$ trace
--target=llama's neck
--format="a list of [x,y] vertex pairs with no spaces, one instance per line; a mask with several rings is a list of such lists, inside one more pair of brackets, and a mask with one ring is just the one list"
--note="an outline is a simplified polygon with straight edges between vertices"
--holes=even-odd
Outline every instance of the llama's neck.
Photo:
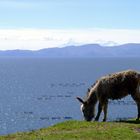
[[88,99],[87,97],[87,103],[93,105],[95,105],[96,104],[98,99],[97,98],[96,92],[93,90],[90,92]]

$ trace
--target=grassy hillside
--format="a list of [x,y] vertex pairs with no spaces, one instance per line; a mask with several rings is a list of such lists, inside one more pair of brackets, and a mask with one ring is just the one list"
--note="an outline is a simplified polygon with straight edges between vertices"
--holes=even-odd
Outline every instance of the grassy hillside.
[[1,135],[0,140],[119,140],[140,140],[140,126],[139,124],[140,122],[133,121],[119,122],[94,122],[76,121],[69,121],[61,123],[60,123],[51,127],[38,130],[29,132],[19,133],[14,134],[6,136],[2,136]]

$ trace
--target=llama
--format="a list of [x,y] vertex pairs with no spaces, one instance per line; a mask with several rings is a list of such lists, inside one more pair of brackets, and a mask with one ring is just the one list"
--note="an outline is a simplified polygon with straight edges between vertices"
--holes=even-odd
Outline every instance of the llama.
[[[113,100],[120,99],[128,95],[132,95],[131,96],[136,103],[138,112],[137,119],[135,120],[139,120],[140,116],[140,73],[133,70],[127,70],[125,71],[119,72],[102,77],[98,80],[96,82],[88,91],[87,99],[85,100],[84,100],[79,97],[77,97],[78,101],[80,101],[81,105],[81,111],[83,112],[84,118],[87,121],[91,121],[94,117],[95,117],[95,122],[96,121],[98,121],[101,113],[103,109],[104,115],[103,121],[106,121],[107,117],[107,113],[108,101],[109,99]],[[98,111],[96,117],[95,116],[95,108],[97,101],[99,101],[98,107]]]

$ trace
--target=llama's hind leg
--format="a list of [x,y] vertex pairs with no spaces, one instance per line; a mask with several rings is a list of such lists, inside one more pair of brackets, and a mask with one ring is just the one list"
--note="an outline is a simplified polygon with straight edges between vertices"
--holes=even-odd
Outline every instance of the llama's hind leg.
[[140,101],[135,103],[137,104],[137,107],[138,113],[136,121],[137,120],[138,121],[140,117]]
[[137,94],[133,95],[131,95],[135,102],[136,102],[137,108],[138,113],[136,121],[137,120],[139,120],[140,116],[140,97],[137,96]]

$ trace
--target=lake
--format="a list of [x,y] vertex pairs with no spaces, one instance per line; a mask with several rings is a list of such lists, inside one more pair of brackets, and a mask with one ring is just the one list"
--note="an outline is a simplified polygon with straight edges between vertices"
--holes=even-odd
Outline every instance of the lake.
[[[109,58],[75,59],[58,59],[36,58],[0,58],[0,135],[3,135],[16,132],[32,130],[40,128],[47,127],[60,122],[73,119],[76,120],[81,120],[83,119],[82,115],[80,111],[80,105],[75,98],[76,96],[85,97],[87,90],[96,80],[102,76],[115,72],[128,69],[134,69],[140,71],[140,58]],[[120,118],[125,119],[135,117],[137,116],[137,110],[135,104],[129,96],[124,99],[117,101],[110,101],[108,109],[108,120],[110,121],[120,119]]]

